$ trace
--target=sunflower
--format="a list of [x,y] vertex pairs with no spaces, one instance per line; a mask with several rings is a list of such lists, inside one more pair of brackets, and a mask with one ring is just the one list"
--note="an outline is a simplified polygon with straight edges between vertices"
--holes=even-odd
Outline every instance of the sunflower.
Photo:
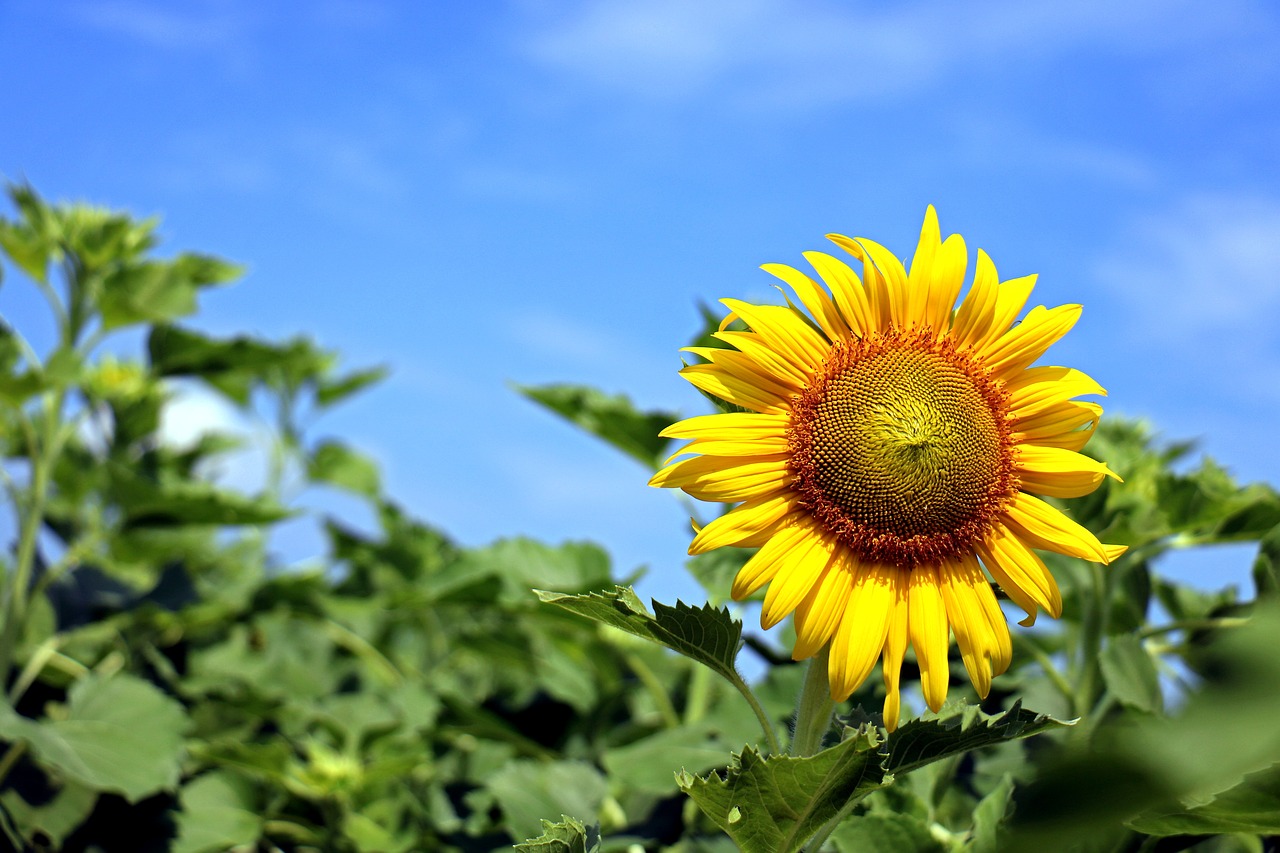
[[[915,649],[925,702],[937,712],[948,691],[950,634],[954,636],[970,679],[982,698],[1011,661],[1011,636],[987,575],[1028,615],[1021,625],[1033,624],[1039,611],[1061,615],[1061,593],[1036,549],[1107,564],[1121,553],[1041,498],[1087,495],[1114,472],[1081,452],[1101,417],[1101,406],[1073,398],[1106,393],[1091,377],[1071,368],[1031,365],[1076,323],[1081,306],[1036,307],[1014,322],[1031,294],[1035,275],[1000,282],[992,260],[979,250],[972,287],[955,309],[967,265],[967,248],[958,234],[942,242],[935,210],[929,206],[909,273],[891,252],[869,239],[827,235],[862,264],[862,276],[828,253],[804,253],[824,285],[788,265],[762,267],[790,287],[798,302],[776,307],[723,299],[730,312],[713,336],[728,346],[687,348],[703,360],[680,371],[693,385],[738,411],[688,418],[665,429],[662,436],[689,440],[650,481],[654,486],[679,488],[696,498],[740,505],[697,530],[689,554],[730,546],[759,548],[736,575],[731,594],[740,601],[767,585],[760,624],[767,630],[794,613],[796,661],[829,647],[828,677],[833,700],[847,699],[883,657],[885,726],[895,729],[900,713],[899,671],[908,645]],[[729,329],[736,318],[747,330]]]

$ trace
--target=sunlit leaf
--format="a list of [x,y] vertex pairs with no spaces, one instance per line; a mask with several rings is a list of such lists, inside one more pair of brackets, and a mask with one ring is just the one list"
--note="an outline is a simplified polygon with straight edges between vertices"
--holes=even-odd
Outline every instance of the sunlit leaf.
[[745,853],[790,853],[800,848],[819,828],[850,802],[859,800],[885,783],[884,754],[868,739],[854,737],[812,756],[800,758],[782,755],[763,757],[753,748],[743,749],[725,773],[698,777],[681,771],[676,781],[708,817],[738,844]]
[[651,615],[631,588],[620,586],[611,591],[572,595],[534,589],[540,600],[663,645],[711,668],[731,681],[739,680],[735,662],[741,639],[742,624],[731,617],[726,609],[716,609],[707,604],[695,609],[679,600],[674,608],[654,601],[655,612]]
[[680,417],[675,413],[663,411],[641,412],[625,395],[608,395],[596,389],[584,386],[557,384],[541,386],[515,386],[519,392],[616,447],[652,469],[661,465],[669,441],[658,433]]
[[554,823],[545,819],[541,820],[542,834],[514,846],[517,853],[597,853],[600,849],[600,834],[598,825],[587,827],[580,821],[574,818],[562,815],[561,821]]

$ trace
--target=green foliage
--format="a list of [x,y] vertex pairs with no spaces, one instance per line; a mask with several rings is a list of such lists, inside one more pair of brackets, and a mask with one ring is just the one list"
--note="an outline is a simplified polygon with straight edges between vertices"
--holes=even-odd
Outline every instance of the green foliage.
[[[1210,460],[1188,465],[1189,445],[1161,446],[1144,425],[1108,418],[1088,448],[1126,477],[1066,506],[1079,522],[1131,550],[1108,568],[1048,556],[1064,597],[1064,617],[1015,634],[1014,662],[979,706],[954,660],[952,705],[885,732],[864,709],[880,707],[884,688],[873,678],[835,712],[839,725],[789,732],[805,672],[726,605],[730,580],[751,551],[728,548],[688,561],[711,603],[646,606],[614,576],[607,553],[589,542],[550,544],[513,536],[482,547],[462,547],[385,496],[377,464],[344,439],[310,433],[316,418],[382,379],[385,368],[345,368],[335,353],[306,338],[216,337],[187,325],[207,290],[237,278],[240,268],[204,254],[156,255],[156,223],[82,205],[48,204],[28,187],[10,187],[13,215],[0,221],[5,292],[28,285],[48,299],[55,335],[44,353],[0,318],[0,442],[14,545],[5,555],[0,640],[0,845],[18,850],[333,851],[473,851],[511,848],[538,853],[767,851],[1254,850],[1280,831],[1279,616],[1280,496],[1268,485],[1241,486]],[[625,396],[558,384],[520,392],[652,469],[673,449],[657,434],[676,414],[638,411]],[[271,441],[262,489],[248,494],[207,474],[242,451],[244,436],[208,433],[178,447],[160,429],[168,406],[190,392],[224,401]],[[1160,558],[1172,549],[1258,541],[1252,592],[1196,590],[1161,576]],[[269,546],[272,528],[284,521],[317,525],[327,553],[307,566],[282,565]],[[299,509],[299,494],[334,487],[368,504],[370,529]],[[754,685],[740,674],[741,654],[759,654],[769,667]],[[919,694],[912,656],[903,667],[904,702]],[[128,335],[103,343],[128,326],[146,345],[124,357]],[[701,346],[718,321],[704,310]]]

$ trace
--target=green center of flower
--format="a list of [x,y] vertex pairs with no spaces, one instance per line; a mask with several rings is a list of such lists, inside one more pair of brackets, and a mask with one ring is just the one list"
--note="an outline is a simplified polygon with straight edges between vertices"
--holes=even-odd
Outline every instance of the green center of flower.
[[987,532],[991,518],[1016,490],[1002,392],[973,363],[926,335],[905,337],[892,332],[872,340],[834,346],[825,371],[794,407],[791,440],[801,500],[821,523],[865,560],[910,565],[953,557]]

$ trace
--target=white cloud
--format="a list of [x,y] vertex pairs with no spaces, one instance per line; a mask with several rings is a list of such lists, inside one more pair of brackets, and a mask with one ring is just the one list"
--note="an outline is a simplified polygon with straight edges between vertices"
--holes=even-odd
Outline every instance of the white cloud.
[[161,443],[176,449],[190,449],[205,435],[218,434],[226,435],[242,440],[244,446],[211,460],[200,474],[224,486],[248,493],[256,493],[265,488],[272,436],[269,430],[247,417],[218,394],[193,383],[175,382],[172,386],[173,395],[162,411],[158,436]]
[[777,0],[586,0],[535,27],[519,47],[530,60],[596,86],[644,100],[673,101],[708,95],[737,105],[802,107],[839,102],[853,102],[915,92],[949,76],[984,67],[1014,68],[1084,47],[1104,46],[1133,54],[1195,47],[1203,53],[1207,44],[1235,45],[1275,26],[1274,12],[1250,0],[1238,0],[1210,9],[1190,0],[1144,0],[1119,4],[1103,0],[1035,5],[1011,0],[973,4],[842,4]]
[[248,35],[250,21],[242,12],[223,3],[200,3],[171,6],[119,0],[96,0],[74,6],[74,15],[82,24],[141,42],[149,46],[172,51],[221,49],[243,43]]

